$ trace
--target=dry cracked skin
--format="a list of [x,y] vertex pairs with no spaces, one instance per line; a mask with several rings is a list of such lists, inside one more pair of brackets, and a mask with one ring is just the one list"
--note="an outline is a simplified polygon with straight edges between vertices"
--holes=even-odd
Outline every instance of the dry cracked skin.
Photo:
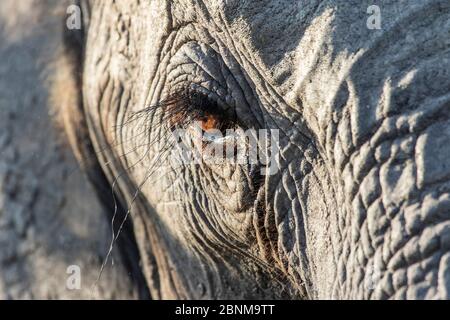
[[[123,266],[133,274],[132,286],[143,298],[148,290],[153,299],[251,299],[450,299],[450,69],[450,3],[446,0],[382,1],[380,29],[367,27],[369,1],[287,0],[212,0],[144,1],[134,0],[77,2],[83,12],[82,30],[62,30],[65,48],[56,56],[64,73],[54,81],[56,107],[72,150],[94,187],[108,217],[116,213],[116,232],[124,220],[123,241],[117,244]],[[278,130],[277,172],[263,173],[267,163],[203,162],[176,164],[170,160],[175,146],[173,130],[188,127],[197,119],[203,132],[215,129],[226,135],[226,129]]]

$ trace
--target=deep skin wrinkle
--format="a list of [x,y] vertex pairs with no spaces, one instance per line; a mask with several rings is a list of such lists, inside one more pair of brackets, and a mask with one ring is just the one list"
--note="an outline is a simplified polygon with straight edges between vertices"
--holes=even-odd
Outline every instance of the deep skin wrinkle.
[[[446,278],[450,267],[448,230],[449,190],[448,141],[449,134],[448,91],[450,85],[448,40],[450,9],[447,1],[433,0],[383,3],[383,29],[371,30],[366,27],[368,1],[266,1],[256,8],[253,1],[225,2],[211,1],[143,2],[122,0],[113,4],[93,3],[86,43],[82,82],[83,111],[90,142],[96,150],[105,145],[113,147],[95,156],[107,184],[117,180],[117,194],[123,207],[133,207],[132,220],[147,283],[154,298],[285,298],[388,299],[448,298],[450,281]],[[242,126],[280,130],[279,174],[263,176],[254,175],[255,166],[193,164],[175,168],[168,165],[161,151],[171,145],[166,131],[188,119],[199,119],[194,113],[203,110],[198,104],[176,105],[173,113],[150,113],[123,127],[129,116],[162,103],[173,92],[187,87],[215,105],[202,115],[206,128],[217,126],[221,113],[216,113],[215,103],[233,116]]]

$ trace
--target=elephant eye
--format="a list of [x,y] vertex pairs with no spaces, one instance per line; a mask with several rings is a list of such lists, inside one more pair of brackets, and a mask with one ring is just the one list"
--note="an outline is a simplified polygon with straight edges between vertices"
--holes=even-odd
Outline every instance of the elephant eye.
[[215,115],[211,114],[209,115],[207,115],[201,119],[199,121],[201,129],[206,132],[210,132],[214,130],[220,130],[221,123],[221,119]]
[[164,102],[165,106],[163,113],[166,122],[172,130],[182,128],[186,129],[191,125],[195,123],[205,132],[217,131],[218,130],[224,133],[228,129],[234,128],[237,124],[235,117],[218,105],[218,103],[212,100],[202,93],[187,91],[183,91],[172,95]]

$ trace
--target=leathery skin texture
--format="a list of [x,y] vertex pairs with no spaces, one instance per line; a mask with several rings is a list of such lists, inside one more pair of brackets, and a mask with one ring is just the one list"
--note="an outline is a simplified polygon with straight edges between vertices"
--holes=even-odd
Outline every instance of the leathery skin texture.
[[[207,0],[154,1],[118,0],[91,2],[86,37],[82,91],[85,116],[92,145],[104,151],[96,154],[102,169],[124,207],[129,209],[147,283],[153,298],[206,299],[228,298],[375,299],[450,299],[450,3],[446,0],[382,1],[380,30],[367,27],[369,1]],[[185,88],[201,93],[235,115],[243,126],[279,130],[279,170],[273,175],[258,175],[258,166],[227,163],[174,166],[166,160],[170,142],[162,113],[157,111],[128,121],[132,115],[167,98],[171,93]]]

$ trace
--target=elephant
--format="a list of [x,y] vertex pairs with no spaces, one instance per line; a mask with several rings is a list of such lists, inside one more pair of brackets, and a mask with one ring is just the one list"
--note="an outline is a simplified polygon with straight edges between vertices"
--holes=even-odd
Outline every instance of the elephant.
[[[64,59],[67,74],[58,104],[71,148],[112,217],[115,241],[124,237],[131,239],[121,249],[129,258],[131,269],[144,275],[138,285],[150,291],[151,299],[450,299],[450,87],[450,4],[448,0],[382,1],[377,7],[370,1],[344,0],[126,0],[104,1],[82,0],[76,2],[82,10],[82,29],[64,29]],[[277,140],[257,147],[267,153],[259,161],[239,163],[225,156],[218,162],[206,162],[205,146],[231,143],[232,149],[251,140],[237,140],[224,129],[278,132]],[[200,161],[172,162],[180,144],[173,134],[178,128],[190,136],[195,125],[203,135],[212,130],[225,137],[183,147],[196,149]],[[276,145],[275,170],[268,172],[268,148]],[[244,159],[250,157],[244,146]],[[137,249],[127,250],[127,244]]]

